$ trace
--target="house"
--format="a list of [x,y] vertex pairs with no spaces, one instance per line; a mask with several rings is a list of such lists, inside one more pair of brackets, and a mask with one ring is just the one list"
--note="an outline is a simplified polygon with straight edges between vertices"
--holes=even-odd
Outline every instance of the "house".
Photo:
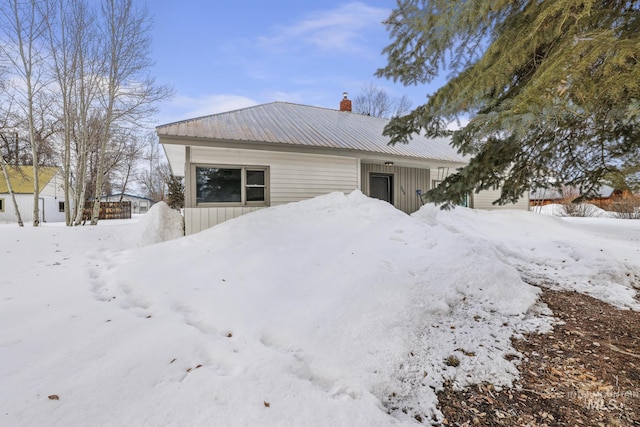
[[127,201],[131,203],[131,214],[143,214],[147,212],[153,204],[153,201],[149,198],[122,193],[113,194],[106,196],[101,196],[101,202],[114,202]]
[[[41,222],[65,222],[64,187],[64,181],[60,167],[40,166],[39,171],[39,214]],[[33,166],[20,166],[16,167],[7,167],[9,178],[23,222],[28,223],[33,221],[33,200],[34,196],[33,173]],[[13,203],[4,175],[0,173],[0,223],[17,222]]]
[[530,192],[530,207],[544,206],[551,204],[564,204],[571,203],[577,199],[594,205],[605,210],[610,210],[617,211],[622,207],[619,205],[634,204],[637,197],[628,190],[618,190],[608,185],[602,184],[591,197],[580,198],[580,189],[570,186],[564,186],[560,189],[556,188],[541,188]]
[[[570,186],[562,186],[561,189],[553,187],[547,188],[540,188],[530,192],[530,206],[544,206],[550,204],[559,204],[572,202],[573,200],[578,199],[581,193],[578,188]],[[594,204],[609,203],[622,193],[616,190],[612,187],[607,185],[602,185],[596,190],[596,194],[592,197],[585,200]]]
[[[158,126],[156,130],[174,175],[185,177],[185,228],[187,234],[195,233],[229,219],[262,208],[306,199],[336,191],[347,193],[359,188],[366,195],[387,201],[406,213],[417,211],[423,203],[421,195],[468,162],[452,148],[447,138],[431,139],[416,135],[409,144],[390,145],[382,133],[388,120],[351,112],[351,102],[345,95],[338,110],[281,102],[275,102]],[[469,195],[469,206],[477,208],[492,208],[491,201],[498,198],[498,190]],[[528,199],[512,207],[528,209]]]

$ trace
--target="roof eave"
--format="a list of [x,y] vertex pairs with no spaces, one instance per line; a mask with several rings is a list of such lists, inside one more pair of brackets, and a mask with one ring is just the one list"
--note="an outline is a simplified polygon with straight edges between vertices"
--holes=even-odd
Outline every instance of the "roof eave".
[[294,144],[257,141],[245,141],[169,135],[159,135],[166,155],[165,144],[199,147],[228,148],[269,151],[294,152],[314,154],[334,155],[344,157],[353,157],[376,162],[392,161],[397,162],[399,166],[410,163],[418,167],[437,167],[441,166],[450,167],[459,167],[464,166],[466,162],[448,159],[431,157],[409,156],[365,150],[360,150],[345,148],[310,146]]

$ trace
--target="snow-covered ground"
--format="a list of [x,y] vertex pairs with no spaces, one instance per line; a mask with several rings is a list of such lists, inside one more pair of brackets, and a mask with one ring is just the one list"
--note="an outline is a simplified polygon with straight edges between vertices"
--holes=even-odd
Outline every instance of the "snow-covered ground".
[[180,217],[161,203],[138,221],[103,221],[96,227],[68,227],[47,224],[39,229],[0,225],[0,425],[15,426],[257,426],[395,426],[439,419],[436,393],[446,382],[458,387],[479,382],[510,386],[517,376],[517,352],[510,346],[510,337],[529,331],[546,331],[553,325],[547,309],[536,301],[539,290],[524,281],[587,293],[622,307],[640,308],[634,294],[640,285],[640,221],[599,218],[559,218],[528,212],[454,210],[445,212],[428,205],[410,217],[387,204],[355,192],[349,195],[337,193],[298,203],[261,210],[188,237],[174,239],[181,231]]

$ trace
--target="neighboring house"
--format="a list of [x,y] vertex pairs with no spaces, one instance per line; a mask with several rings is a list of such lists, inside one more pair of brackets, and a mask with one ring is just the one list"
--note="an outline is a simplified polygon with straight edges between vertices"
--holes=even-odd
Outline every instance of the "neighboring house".
[[[565,186],[561,189],[555,188],[542,188],[531,191],[529,196],[530,206],[544,206],[550,204],[559,204],[573,201],[580,196],[580,192],[578,188],[569,186]],[[609,204],[621,195],[622,192],[618,191],[607,185],[603,185],[597,190],[597,194],[593,197],[588,199],[588,202],[598,205],[603,204]]]
[[539,206],[543,206],[551,204],[560,204],[564,200],[566,200],[568,196],[563,195],[561,190],[554,188],[539,188],[530,192],[529,197],[531,207]]
[[139,196],[132,195],[124,193],[125,194],[114,194],[106,196],[101,196],[101,201],[110,202],[128,201],[131,202],[131,214],[143,214],[147,212],[153,204],[153,202],[151,199]]
[[[41,222],[65,222],[64,203],[64,183],[61,168],[41,166],[39,170],[39,214]],[[33,166],[20,166],[16,168],[9,166],[7,170],[11,184],[22,219],[25,224],[33,222],[33,200],[34,196],[33,173]],[[0,172],[0,222],[17,222],[13,203],[4,175]]]
[[[406,213],[417,211],[423,203],[420,196],[468,161],[449,145],[449,139],[429,139],[416,135],[409,144],[388,145],[389,139],[381,134],[389,120],[351,112],[351,101],[344,97],[338,110],[280,102],[259,105],[243,109],[163,125],[156,128],[174,175],[185,177],[185,226],[187,234],[195,233],[224,221],[261,208],[302,200],[336,191],[348,193],[358,188],[366,195],[387,201]],[[470,195],[468,206],[478,208],[496,208],[490,203],[499,197],[498,190]],[[528,209],[528,199],[512,207]]]

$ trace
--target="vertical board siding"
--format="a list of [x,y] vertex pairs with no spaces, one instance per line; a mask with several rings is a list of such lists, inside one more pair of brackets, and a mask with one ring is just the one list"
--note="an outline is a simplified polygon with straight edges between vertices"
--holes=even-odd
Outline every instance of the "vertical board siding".
[[[197,164],[264,166],[269,167],[269,189],[271,206],[304,200],[336,191],[348,193],[358,188],[358,159],[337,156],[224,148],[190,147],[190,162]],[[204,208],[188,207],[185,210],[185,222],[186,234],[192,234],[233,218],[263,208],[261,207],[208,207]],[[186,191],[193,192],[188,183]]]
[[393,175],[393,184],[394,206],[400,210],[408,214],[415,212],[422,206],[421,198],[417,195],[416,191],[419,190],[423,193],[430,188],[430,171],[427,169],[413,168],[393,166],[389,167],[379,164],[362,163],[361,168],[361,188],[364,194],[370,195],[370,173],[375,172],[389,174]]

